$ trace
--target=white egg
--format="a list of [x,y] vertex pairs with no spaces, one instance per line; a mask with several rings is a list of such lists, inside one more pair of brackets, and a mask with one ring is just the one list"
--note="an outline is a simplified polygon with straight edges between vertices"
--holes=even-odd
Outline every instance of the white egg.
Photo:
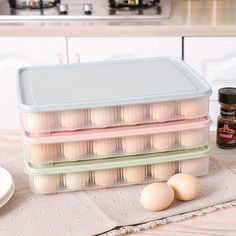
[[91,109],[91,114],[90,112],[91,117],[91,123],[98,127],[104,127],[113,125],[115,120],[115,108],[111,107],[107,107],[109,108],[97,108]]
[[190,174],[195,176],[199,176],[204,174],[208,172],[208,167],[209,169],[208,162],[209,164],[208,158],[204,157],[205,158],[198,158],[186,160],[181,161],[180,164],[180,169],[182,173]]
[[184,118],[195,118],[205,116],[208,114],[208,100],[204,97],[202,98],[198,98],[183,100],[181,102],[181,113]]
[[171,162],[167,162],[165,163],[161,163],[155,164],[151,166],[151,172],[153,176],[156,180],[161,181],[168,180],[175,172],[175,163]]
[[142,123],[144,121],[145,115],[145,105],[126,105],[128,106],[123,106],[121,109],[121,119],[122,119],[124,123]]
[[56,193],[60,184],[60,175],[54,174],[50,175],[33,176],[32,186],[34,190],[38,193]]
[[58,118],[56,113],[52,112],[40,112],[36,113],[24,113],[23,116],[24,129],[28,132],[31,133],[39,133],[37,134],[49,133],[54,130],[58,129]]
[[132,183],[140,183],[144,182],[146,175],[146,167],[144,166],[134,166],[132,167],[127,167],[123,168],[123,178],[125,182]]
[[187,148],[194,148],[203,146],[207,145],[208,141],[208,131],[206,132],[205,128],[203,129],[195,129],[183,131],[181,131],[180,135],[181,139],[181,143],[182,147]]
[[166,151],[173,151],[171,150],[175,149],[175,133],[173,132],[169,132],[171,133],[164,133],[156,134],[152,135],[152,139],[151,144],[152,142],[152,146],[157,152]]
[[123,151],[127,154],[143,154],[146,145],[145,136],[128,136],[130,137],[125,137],[122,139],[122,143]]
[[93,151],[96,156],[102,157],[106,157],[114,155],[115,151],[116,153],[117,143],[118,139],[98,139],[93,141]]
[[37,165],[39,165],[52,163],[55,161],[59,158],[60,158],[61,154],[60,148],[60,144],[29,144],[28,147],[30,151],[30,156],[29,154],[30,162]]
[[140,196],[140,200],[141,204],[146,210],[155,212],[156,211],[160,211],[165,209],[169,207],[173,201],[174,199],[174,192],[172,188],[168,185],[165,183],[154,183],[145,187],[142,191]]
[[66,187],[71,190],[77,190],[85,188],[85,187],[88,183],[89,179],[89,172],[82,172],[80,173],[68,173],[65,175]]
[[69,142],[64,143],[64,155],[65,159],[70,160],[77,160],[82,159],[86,156],[88,149],[87,142],[85,141],[81,141],[77,142]]
[[150,105],[151,112],[151,116],[154,121],[167,121],[171,120],[173,115],[175,114],[175,111],[176,107],[175,102],[159,102]]
[[99,170],[95,171],[94,175],[95,177],[95,183],[100,186],[107,187],[111,187],[115,185],[116,181],[118,176],[117,169],[108,169],[106,170]]
[[86,121],[86,111],[84,110],[70,110],[66,111],[62,111],[61,114],[61,125],[64,129],[65,130],[77,130],[83,128],[84,128]]
[[201,189],[199,180],[194,176],[192,175],[181,173],[180,173],[173,176],[169,179],[167,183],[173,188],[175,194],[175,198],[179,200],[186,201],[192,200],[198,197]]

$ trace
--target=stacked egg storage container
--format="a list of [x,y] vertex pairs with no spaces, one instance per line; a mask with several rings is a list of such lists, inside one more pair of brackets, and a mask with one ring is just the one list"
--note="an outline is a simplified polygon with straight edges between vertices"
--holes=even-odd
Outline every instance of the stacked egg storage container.
[[211,121],[209,117],[209,97],[211,93],[210,87],[180,59],[166,57],[132,60],[127,60],[93,63],[85,63],[70,65],[32,67],[20,69],[18,80],[18,95],[23,135],[25,163],[25,170],[29,177],[32,191],[38,193],[48,193],[118,186],[166,180],[171,176],[180,172],[188,173],[200,176],[208,173],[208,166],[210,149],[208,145],[208,132]]

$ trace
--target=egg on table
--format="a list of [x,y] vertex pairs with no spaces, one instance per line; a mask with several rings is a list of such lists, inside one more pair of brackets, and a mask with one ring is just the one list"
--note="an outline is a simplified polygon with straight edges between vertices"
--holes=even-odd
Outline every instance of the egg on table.
[[175,196],[175,198],[179,200],[186,201],[192,200],[198,197],[201,189],[199,180],[194,176],[189,174],[180,173],[173,176],[168,180],[167,184],[173,188]]
[[160,182],[161,183],[154,183],[146,186],[142,191],[140,196],[140,200],[141,204],[146,210],[151,211],[160,211],[165,209],[169,207],[173,201],[174,199],[174,192],[173,190],[168,184]]

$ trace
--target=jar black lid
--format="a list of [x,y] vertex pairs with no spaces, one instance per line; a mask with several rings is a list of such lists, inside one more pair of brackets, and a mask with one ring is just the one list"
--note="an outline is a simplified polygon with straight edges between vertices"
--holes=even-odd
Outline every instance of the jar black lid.
[[218,90],[218,98],[219,102],[226,104],[236,104],[236,88],[230,87],[224,87],[226,88],[222,88]]

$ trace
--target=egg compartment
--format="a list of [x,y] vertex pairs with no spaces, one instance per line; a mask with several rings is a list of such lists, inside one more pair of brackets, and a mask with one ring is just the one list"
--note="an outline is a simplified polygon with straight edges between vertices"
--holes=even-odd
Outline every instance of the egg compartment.
[[206,116],[209,114],[209,97],[202,97],[191,99],[174,101],[160,102],[148,104],[142,104],[121,106],[96,108],[92,109],[68,110],[57,112],[48,112],[22,113],[22,118],[23,128],[28,136],[46,136],[52,134],[51,133],[77,131],[87,129],[104,128],[116,126],[144,124],[157,122],[159,123],[178,120],[190,119],[194,119]]
[[36,167],[40,167],[46,165],[53,165],[56,163],[71,162],[89,160],[105,158],[108,158],[112,156],[116,157],[117,156],[122,156],[123,154],[122,152],[121,139],[117,138],[111,139],[101,139],[90,141],[92,140],[81,141],[77,141],[58,143],[33,144],[32,143],[24,142],[23,148],[27,161]]
[[45,136],[54,133],[69,132],[93,128],[102,128],[116,126],[142,124],[156,122],[164,122],[176,120],[191,119],[207,116],[209,112],[209,98],[211,94],[211,89],[207,83],[203,80],[190,68],[180,59],[172,57],[161,57],[159,58],[152,58],[121,60],[91,63],[82,63],[71,65],[46,66],[26,67],[19,70],[17,85],[18,100],[22,118],[22,127],[28,136]]
[[165,122],[175,120],[190,119],[194,119],[206,116],[209,114],[209,96],[205,96],[203,97],[198,97],[189,99],[185,99],[172,101],[167,101],[154,103],[150,104],[150,121],[153,122]]
[[201,147],[208,145],[208,133],[211,122],[210,118],[205,117],[200,119],[188,121],[177,121],[161,125],[159,124],[150,124],[124,127],[82,131],[77,133],[60,136],[59,135],[44,137],[33,138],[25,136],[24,139],[24,147],[27,159],[27,161],[36,166],[40,166],[63,162],[81,161],[98,159],[111,158],[133,155],[137,155],[160,152],[164,152]]
[[53,193],[71,191],[80,190],[97,189],[110,187],[123,186],[137,184],[148,183],[167,180],[173,175],[181,172],[195,175],[196,176],[201,176],[208,173],[209,163],[210,148],[206,147],[196,149],[180,151],[169,153],[143,155],[139,156],[135,159],[130,157],[124,157],[106,161],[102,160],[90,162],[88,161],[78,164],[73,164],[71,163],[66,165],[58,164],[50,168],[35,168],[26,163],[25,172],[29,175],[30,185],[32,192],[43,194],[44,193]]
[[25,131],[27,135],[32,136],[43,136],[50,135],[54,130],[58,130],[59,129],[61,125],[60,124],[60,112],[21,112],[21,128]]

